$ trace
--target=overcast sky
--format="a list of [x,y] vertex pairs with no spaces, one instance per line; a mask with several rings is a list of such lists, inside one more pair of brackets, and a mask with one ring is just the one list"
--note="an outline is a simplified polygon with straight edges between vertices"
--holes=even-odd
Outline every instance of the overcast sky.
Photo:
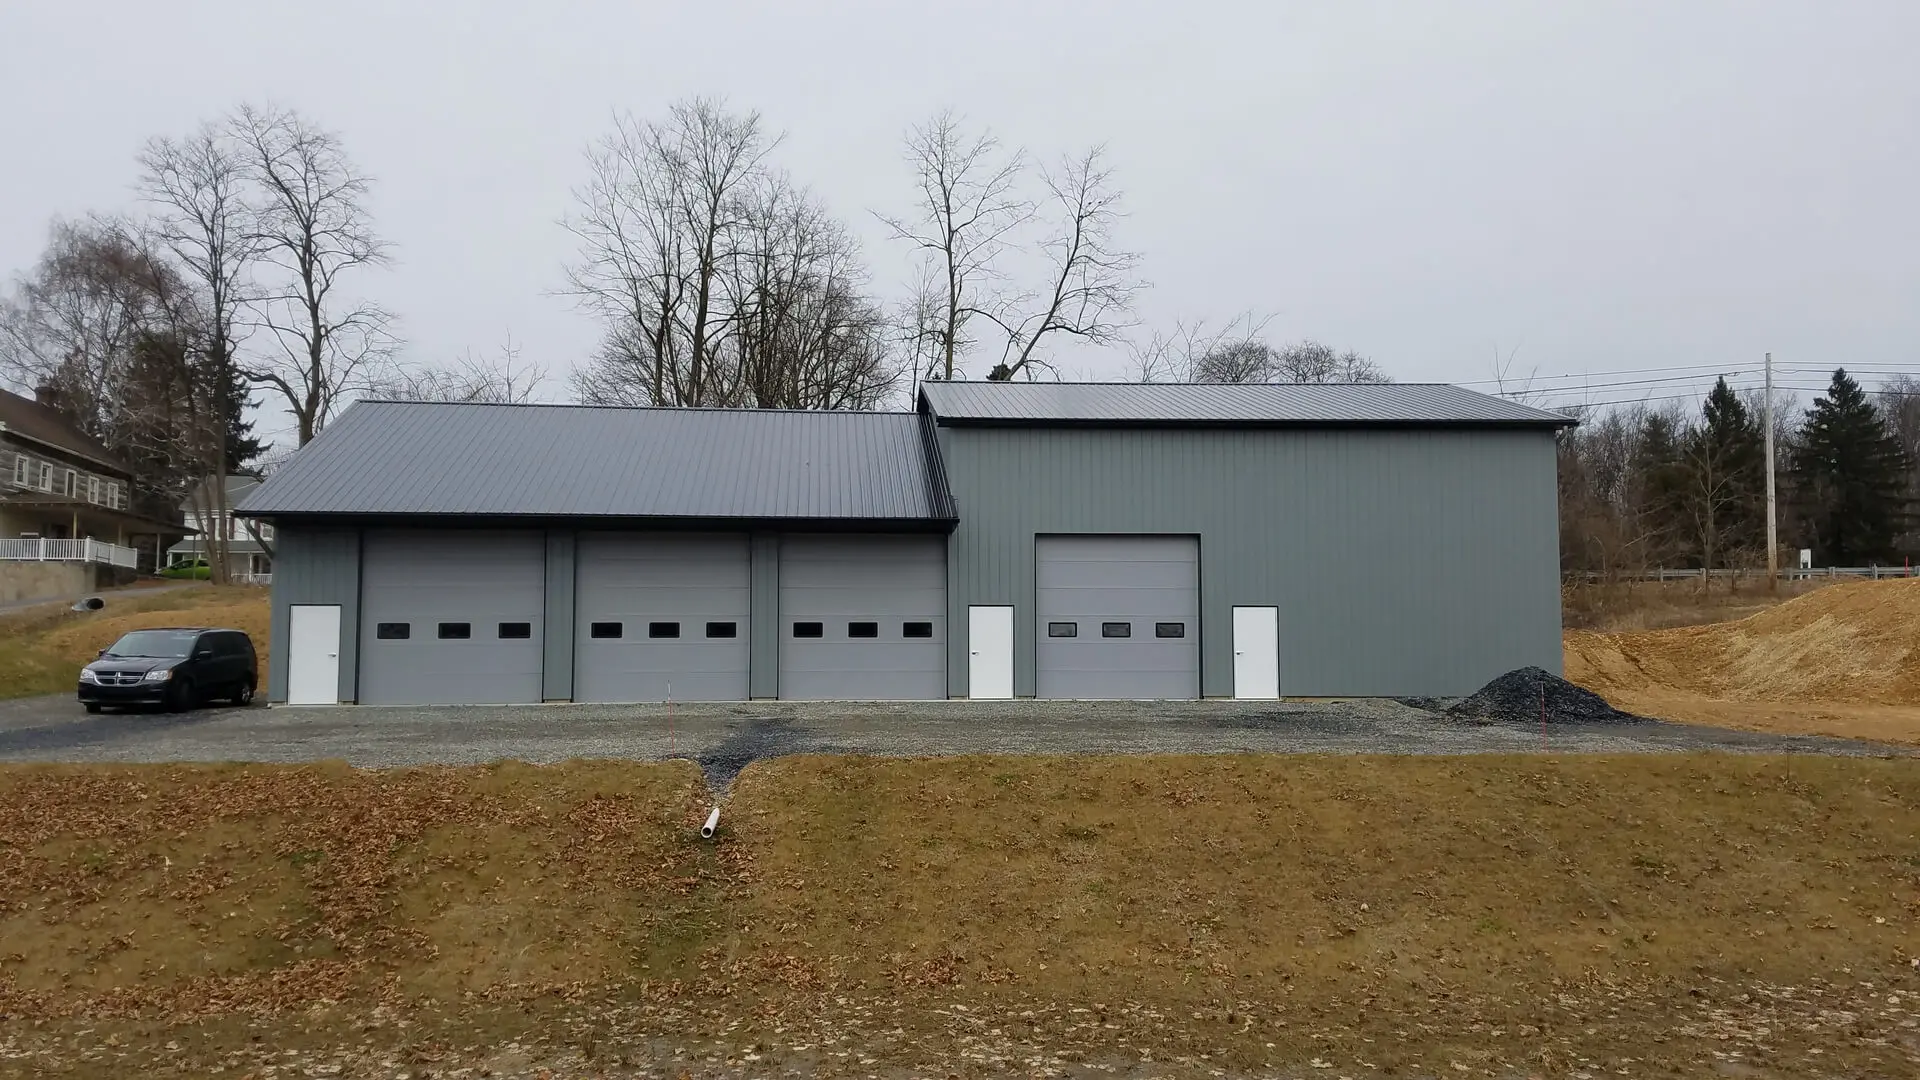
[[[215,3],[10,2],[0,5],[0,274],[17,275],[40,254],[50,218],[131,209],[135,150],[151,134],[180,133],[244,100],[291,105],[338,132],[378,185],[373,208],[399,259],[366,287],[401,315],[410,357],[428,361],[490,348],[509,330],[530,358],[562,373],[594,346],[598,327],[555,293],[573,245],[558,223],[584,174],[581,153],[618,108],[655,116],[679,96],[722,95],[788,135],[776,158],[864,235],[879,289],[899,293],[906,260],[869,213],[904,209],[912,189],[898,146],[904,128],[946,104],[1039,154],[1108,143],[1131,209],[1122,242],[1145,255],[1144,324],[1267,312],[1276,339],[1311,337],[1370,355],[1401,381],[1487,380],[1497,348],[1522,376],[1687,365],[1746,369],[1770,349],[1782,363],[1920,368],[1920,62],[1920,3],[1871,3],[1168,3],[835,3]],[[1121,357],[1075,356],[1070,373],[1119,376]]]

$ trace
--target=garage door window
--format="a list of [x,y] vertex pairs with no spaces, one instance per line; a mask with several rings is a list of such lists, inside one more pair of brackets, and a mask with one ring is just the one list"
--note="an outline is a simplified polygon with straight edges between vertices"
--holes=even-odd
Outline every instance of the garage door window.
[[849,622],[848,627],[848,638],[878,638],[878,622]]
[[648,637],[655,639],[676,639],[680,637],[680,624],[676,622],[649,622]]
[[1102,638],[1131,638],[1131,624],[1127,622],[1102,622]]
[[621,637],[623,632],[623,624],[619,622],[595,622],[590,625],[590,637],[594,639],[617,639]]
[[384,622],[376,625],[376,638],[380,640],[406,640],[410,638],[410,624],[403,622]]
[[793,637],[798,638],[822,638],[824,634],[824,625],[820,622],[796,622],[793,626]]
[[737,638],[737,622],[708,622],[706,626],[706,638]]
[[1185,638],[1185,624],[1181,622],[1157,622],[1155,626],[1155,637],[1160,638]]
[[499,624],[497,636],[501,639],[529,639],[531,635],[531,624],[527,622],[504,622]]
[[932,623],[927,621],[905,622],[902,627],[902,636],[909,639],[920,638],[924,639],[933,637]]
[[465,640],[471,638],[471,624],[463,622],[443,622],[438,625],[438,638],[445,640]]
[[1077,622],[1048,622],[1047,634],[1051,638],[1070,638],[1077,637]]

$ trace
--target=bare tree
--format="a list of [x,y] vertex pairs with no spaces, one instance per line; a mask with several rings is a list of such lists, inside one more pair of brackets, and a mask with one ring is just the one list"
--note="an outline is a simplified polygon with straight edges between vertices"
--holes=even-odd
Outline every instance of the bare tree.
[[[145,199],[159,208],[152,228],[199,292],[206,312],[202,361],[216,390],[212,410],[222,421],[202,477],[213,475],[211,502],[203,521],[217,521],[226,510],[227,418],[245,404],[234,397],[241,316],[250,296],[250,276],[259,254],[257,208],[247,199],[247,172],[238,147],[219,125],[208,123],[184,138],[158,137],[149,141],[139,157],[142,170],[138,186]],[[208,557],[216,581],[223,581],[226,565],[223,536],[209,537]]]
[[1038,347],[1049,335],[1062,334],[1093,344],[1109,344],[1119,340],[1134,298],[1144,285],[1136,275],[1140,257],[1115,245],[1114,229],[1121,216],[1121,198],[1101,148],[1097,147],[1041,174],[1050,197],[1044,217],[1052,228],[1038,246],[1050,268],[1050,291],[1041,294],[1039,305],[1017,321],[998,319],[1007,338],[1001,361],[988,376],[992,380],[1009,380],[1035,366],[1048,366]]
[[1135,382],[1255,383],[1273,380],[1276,352],[1263,338],[1272,317],[1245,311],[1216,328],[1203,321],[1176,323],[1172,332],[1156,332],[1144,343],[1131,344]]
[[746,226],[726,280],[728,300],[735,315],[731,346],[740,373],[741,403],[759,407],[853,409],[873,408],[894,392],[903,373],[893,349],[894,330],[882,306],[866,296],[867,279],[856,238],[810,193],[775,173],[757,186],[743,215]]
[[600,351],[572,380],[576,394],[585,401],[634,405],[813,408],[871,408],[895,392],[900,376],[893,329],[880,305],[869,298],[858,243],[815,196],[766,163],[779,140],[764,133],[758,114],[731,115],[718,101],[696,99],[673,106],[664,122],[617,118],[615,132],[589,152],[591,182],[575,194],[580,206],[567,225],[581,241],[581,258],[570,270],[571,290],[608,323]]
[[366,396],[385,400],[509,404],[529,403],[549,376],[545,367],[521,363],[521,349],[509,335],[495,356],[482,356],[470,351],[447,365],[396,367],[368,384]]
[[1274,381],[1301,383],[1382,383],[1392,381],[1374,362],[1350,350],[1340,353],[1316,341],[1306,340],[1279,348],[1275,358]]
[[1249,311],[1234,318],[1215,331],[1204,323],[1178,324],[1172,334],[1156,334],[1144,345],[1134,345],[1134,368],[1137,381],[1211,383],[1384,383],[1393,381],[1376,363],[1350,350],[1343,353],[1311,340],[1274,348],[1263,337],[1272,316],[1258,317]]
[[758,113],[732,114],[717,100],[698,98],[673,104],[664,122],[617,116],[614,132],[589,151],[590,182],[574,193],[579,208],[565,223],[581,242],[580,258],[567,272],[572,293],[609,324],[595,367],[576,387],[585,395],[603,395],[661,405],[723,405],[737,393],[736,373],[714,362],[731,330],[735,313],[726,306],[720,290],[756,184],[764,178],[763,161],[779,140],[764,133]]
[[910,216],[880,218],[896,238],[912,243],[926,261],[922,264],[933,287],[922,294],[929,302],[916,331],[930,335],[933,366],[917,375],[948,380],[955,379],[963,353],[973,344],[968,325],[977,315],[1002,320],[988,285],[997,277],[996,263],[1009,246],[1012,234],[1030,219],[1034,207],[1018,192],[1027,162],[1024,151],[1006,151],[991,132],[968,133],[962,118],[949,108],[908,132],[905,154],[916,175],[916,206]]
[[56,223],[47,254],[0,308],[0,374],[13,383],[26,387],[124,460],[133,472],[128,504],[138,512],[170,516],[188,492],[200,493],[206,477],[222,467],[227,427],[217,406],[223,394],[217,367],[209,360],[209,320],[202,295],[166,256],[163,242],[129,222],[93,218],[83,223]]
[[254,305],[261,324],[271,332],[276,347],[249,365],[248,376],[280,394],[296,421],[298,444],[305,445],[321,430],[339,404],[372,381],[393,351],[392,317],[386,310],[343,287],[358,270],[386,265],[390,246],[376,234],[365,204],[372,181],[350,161],[339,138],[289,110],[240,107],[229,126],[239,148],[241,172],[259,194],[257,226],[251,238],[262,258],[279,272]]
[[47,389],[61,395],[72,419],[91,435],[105,436],[121,398],[133,341],[152,319],[157,270],[117,223],[94,220],[81,223],[54,222],[48,249],[33,270],[20,280],[13,295],[0,302],[0,375],[29,391]]

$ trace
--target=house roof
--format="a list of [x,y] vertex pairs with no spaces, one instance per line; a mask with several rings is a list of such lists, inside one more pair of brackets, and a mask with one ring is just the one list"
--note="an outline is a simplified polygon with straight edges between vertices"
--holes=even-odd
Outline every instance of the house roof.
[[[261,482],[257,477],[241,474],[231,474],[225,477],[226,507],[237,506],[244,496],[259,486]],[[180,505],[184,513],[196,513],[204,506],[215,482],[213,476],[208,476],[191,490]]]
[[237,509],[246,515],[442,515],[526,517],[947,521],[955,516],[925,420],[913,414],[362,401],[355,403],[254,491]]
[[1576,422],[1567,416],[1446,384],[1179,384],[932,381],[922,384],[921,403],[941,424],[1159,426],[1571,426]]
[[80,457],[124,476],[131,474],[128,466],[121,462],[101,443],[81,431],[55,409],[17,394],[0,389],[0,431]]

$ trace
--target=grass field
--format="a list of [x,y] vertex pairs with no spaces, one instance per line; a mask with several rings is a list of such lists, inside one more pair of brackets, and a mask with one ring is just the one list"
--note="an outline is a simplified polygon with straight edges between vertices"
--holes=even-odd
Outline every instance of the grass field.
[[1278,1068],[1323,1075],[1697,1074],[1733,1064],[1756,1076],[1841,1072],[1891,1075],[1919,1068],[1920,761],[1721,757],[1551,758],[1247,758],[791,758],[751,765],[734,788],[717,845],[694,838],[706,792],[690,763],[609,763],[363,772],[337,767],[10,767],[0,771],[0,1011],[0,1065],[99,1077],[149,1071],[246,1073],[289,1052],[358,1075],[388,1061],[516,1075],[624,1074],[622,1061],[748,1062],[827,1073],[939,1067],[956,1076],[1108,1063],[1128,1075]]
[[54,603],[0,615],[0,694],[2,698],[73,691],[79,669],[128,630],[165,626],[214,626],[244,630],[255,640],[259,653],[262,686],[267,674],[268,590],[256,587],[189,585],[178,589],[147,595],[120,598],[109,595],[107,608],[97,612],[72,612],[65,603]]

